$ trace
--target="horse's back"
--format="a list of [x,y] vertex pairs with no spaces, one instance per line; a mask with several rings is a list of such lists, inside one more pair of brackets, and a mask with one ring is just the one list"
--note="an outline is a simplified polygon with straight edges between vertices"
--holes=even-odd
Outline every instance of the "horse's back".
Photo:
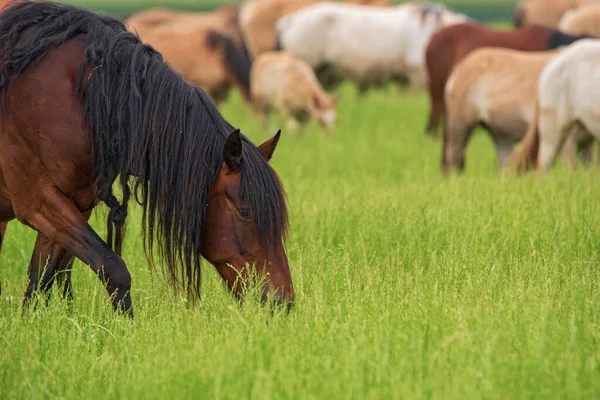
[[235,40],[241,43],[242,39],[242,35],[238,26],[238,20],[239,6],[224,6],[212,12],[198,12],[180,11],[164,8],[153,8],[136,13],[127,18],[124,22],[130,32],[145,31],[156,28],[171,28],[176,29],[184,25],[209,29],[214,29],[220,32],[231,35]]
[[591,5],[570,11],[565,14],[560,23],[559,29],[564,32],[571,35],[585,35],[597,38],[600,38],[600,4],[595,5]]
[[263,52],[256,58],[251,72],[252,78],[251,89],[254,97],[261,99],[267,99],[270,101],[295,102],[299,103],[312,100],[315,95],[319,96],[323,94],[319,84],[313,71],[307,63],[287,52],[278,51],[276,52]]
[[594,39],[583,39],[566,48],[555,58],[546,67],[540,77],[540,101],[546,101],[554,99],[568,101],[575,101],[579,97],[585,98],[584,94],[593,91],[600,94],[600,40]]
[[469,54],[458,64],[451,75],[446,86],[446,95],[448,107],[456,107],[458,103],[465,107],[473,107],[475,113],[491,128],[511,136],[516,140],[520,140],[524,134],[528,123],[532,116],[534,103],[540,74],[547,63],[558,54],[559,50],[536,52],[527,52],[496,47],[483,47],[475,50]]
[[276,27],[277,21],[291,13],[319,2],[321,0],[255,0],[245,2],[241,7],[238,20],[241,31],[250,53],[252,57],[258,56],[261,52],[270,50],[274,48],[276,40]]
[[[7,165],[13,157],[19,157],[13,161],[19,164],[25,162],[29,165],[22,170],[35,171],[35,175],[29,175],[23,186],[34,185],[41,180],[50,182],[64,193],[69,193],[80,210],[86,210],[94,200],[93,195],[87,190],[94,180],[92,150],[82,102],[76,94],[82,67],[85,61],[83,57],[87,44],[78,39],[71,39],[49,52],[40,62],[32,66],[13,80],[6,93],[6,110],[3,116],[4,124],[4,133],[0,138],[0,164]],[[95,70],[90,66],[84,71],[82,85],[86,85]],[[17,215],[22,204],[14,204]],[[6,154],[5,149],[14,149]],[[29,145],[23,146],[25,140]]]
[[356,63],[362,59],[385,58],[396,57],[402,36],[397,33],[401,31],[406,18],[406,6],[401,6],[386,8],[379,8],[360,5],[329,2],[324,2],[306,8],[282,18],[277,25],[278,35],[283,49],[290,50],[314,66],[323,61],[336,61],[347,60]]
[[168,25],[153,27],[144,27],[138,31],[140,39],[154,48],[162,54],[164,60],[182,75],[185,79],[209,92],[220,89],[222,82],[226,81],[226,74],[222,66],[223,57],[220,50],[212,48],[209,44],[209,28],[198,26],[182,24],[183,25]]

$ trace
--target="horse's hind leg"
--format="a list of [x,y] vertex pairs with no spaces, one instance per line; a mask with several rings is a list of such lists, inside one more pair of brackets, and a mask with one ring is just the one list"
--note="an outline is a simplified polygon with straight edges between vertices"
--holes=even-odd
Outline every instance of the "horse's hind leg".
[[65,249],[91,267],[105,285],[109,294],[112,298],[113,308],[117,311],[123,311],[133,318],[133,312],[130,293],[131,283],[131,277],[123,260],[115,253],[109,247],[88,224],[86,217],[77,209],[72,201],[60,191],[54,189],[50,192],[45,191],[43,207],[36,208],[45,212],[37,212],[27,216],[26,220],[29,224],[54,242],[56,246],[63,248],[61,259],[65,254]]
[[[42,293],[47,294],[50,287],[54,279],[54,275],[58,265],[61,260],[66,253],[66,249],[55,243],[40,231],[37,236],[31,260],[29,265],[28,272],[29,279],[28,284],[23,301],[23,307],[27,307],[31,302],[34,294],[39,288]],[[43,281],[40,286],[40,279]]]
[[54,276],[56,280],[57,285],[62,288],[62,297],[69,302],[72,302],[73,298],[72,284],[71,281],[72,272],[72,268],[74,261],[74,257],[71,253],[67,252],[61,260]]
[[[563,149],[562,148],[572,129],[571,125],[566,126],[557,121],[556,112],[552,110],[540,111],[539,126],[539,149],[537,169],[538,173],[545,173],[553,165],[561,149],[564,157],[566,156],[567,160],[571,157],[566,155],[572,150],[571,143],[567,143],[567,147]],[[568,138],[571,140],[574,138]]]
[[[63,289],[62,297],[70,302],[73,298],[71,280],[72,265],[74,261],[74,256],[59,245],[50,240],[43,233],[38,233],[32,257],[29,268],[29,283],[24,297],[23,306],[29,304],[34,293],[38,289],[46,295],[46,300],[48,301],[51,288],[56,280],[59,287]],[[90,218],[91,210],[83,214],[86,220]]]

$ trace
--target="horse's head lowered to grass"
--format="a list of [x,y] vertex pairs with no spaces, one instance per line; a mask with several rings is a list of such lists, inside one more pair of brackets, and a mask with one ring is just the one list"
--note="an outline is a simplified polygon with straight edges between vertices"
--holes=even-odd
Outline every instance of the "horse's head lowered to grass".
[[[287,215],[281,186],[269,166],[244,156],[251,149],[244,146],[237,128],[227,138],[223,147],[223,162],[214,187],[211,191],[207,208],[205,241],[202,248],[203,256],[213,264],[235,294],[240,294],[249,272],[249,267],[253,267],[255,272],[268,274],[263,298],[266,298],[268,290],[272,290],[276,300],[292,304],[295,296],[286,254],[283,245],[283,240],[287,223]],[[280,135],[280,130],[275,136],[257,148],[269,162],[277,145]]]

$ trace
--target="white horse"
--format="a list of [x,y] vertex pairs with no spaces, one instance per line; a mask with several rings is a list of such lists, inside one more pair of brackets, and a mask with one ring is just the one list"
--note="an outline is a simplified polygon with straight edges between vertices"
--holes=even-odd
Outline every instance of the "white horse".
[[362,85],[380,84],[392,80],[408,79],[410,86],[424,87],[426,83],[425,49],[431,36],[440,29],[453,24],[470,21],[467,16],[452,12],[442,5],[426,3],[410,3],[388,8],[378,8],[332,2],[323,2],[307,7],[279,19],[277,26],[278,47],[291,53],[307,62],[316,70],[327,65],[345,78],[353,80]]
[[565,49],[548,63],[541,74],[538,88],[535,114],[521,147],[515,154],[510,162],[511,166],[518,170],[529,169],[535,162],[539,172],[545,172],[553,165],[560,150],[565,146],[574,147],[576,141],[581,141],[581,138],[594,138],[600,141],[600,69],[600,40],[592,39],[582,39]]

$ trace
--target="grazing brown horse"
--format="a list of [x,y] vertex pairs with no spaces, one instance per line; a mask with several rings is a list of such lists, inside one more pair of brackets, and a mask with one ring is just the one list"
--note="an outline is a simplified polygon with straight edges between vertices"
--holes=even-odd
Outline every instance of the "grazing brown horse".
[[428,83],[431,105],[426,132],[432,135],[436,132],[441,118],[445,113],[444,92],[446,83],[455,65],[474,49],[482,47],[499,47],[523,51],[541,51],[553,49],[568,45],[577,40],[583,36],[570,36],[552,28],[540,26],[530,26],[511,31],[499,30],[473,23],[464,23],[450,26],[439,31],[433,35],[427,47],[425,55],[428,78]]
[[[158,52],[127,31],[121,22],[78,7],[50,2],[27,0],[9,5],[0,15],[0,107],[3,123],[0,138],[0,223],[16,219],[39,232],[29,271],[29,287],[24,300],[25,305],[35,290],[48,288],[58,269],[71,261],[70,253],[88,264],[103,282],[112,298],[113,308],[133,316],[130,273],[120,255],[129,200],[133,197],[142,207],[143,237],[148,261],[153,264],[152,253],[157,250],[174,290],[185,289],[193,302],[200,297],[201,257],[214,265],[235,295],[243,296],[243,284],[251,274],[266,274],[263,300],[272,291],[274,300],[293,304],[294,292],[284,244],[288,220],[284,191],[277,175],[269,163],[278,142],[279,134],[257,147],[224,119],[204,91],[186,81],[164,61]],[[107,242],[103,241],[87,222],[91,212],[101,201],[109,207]],[[119,202],[111,189],[116,180],[121,194]]]

